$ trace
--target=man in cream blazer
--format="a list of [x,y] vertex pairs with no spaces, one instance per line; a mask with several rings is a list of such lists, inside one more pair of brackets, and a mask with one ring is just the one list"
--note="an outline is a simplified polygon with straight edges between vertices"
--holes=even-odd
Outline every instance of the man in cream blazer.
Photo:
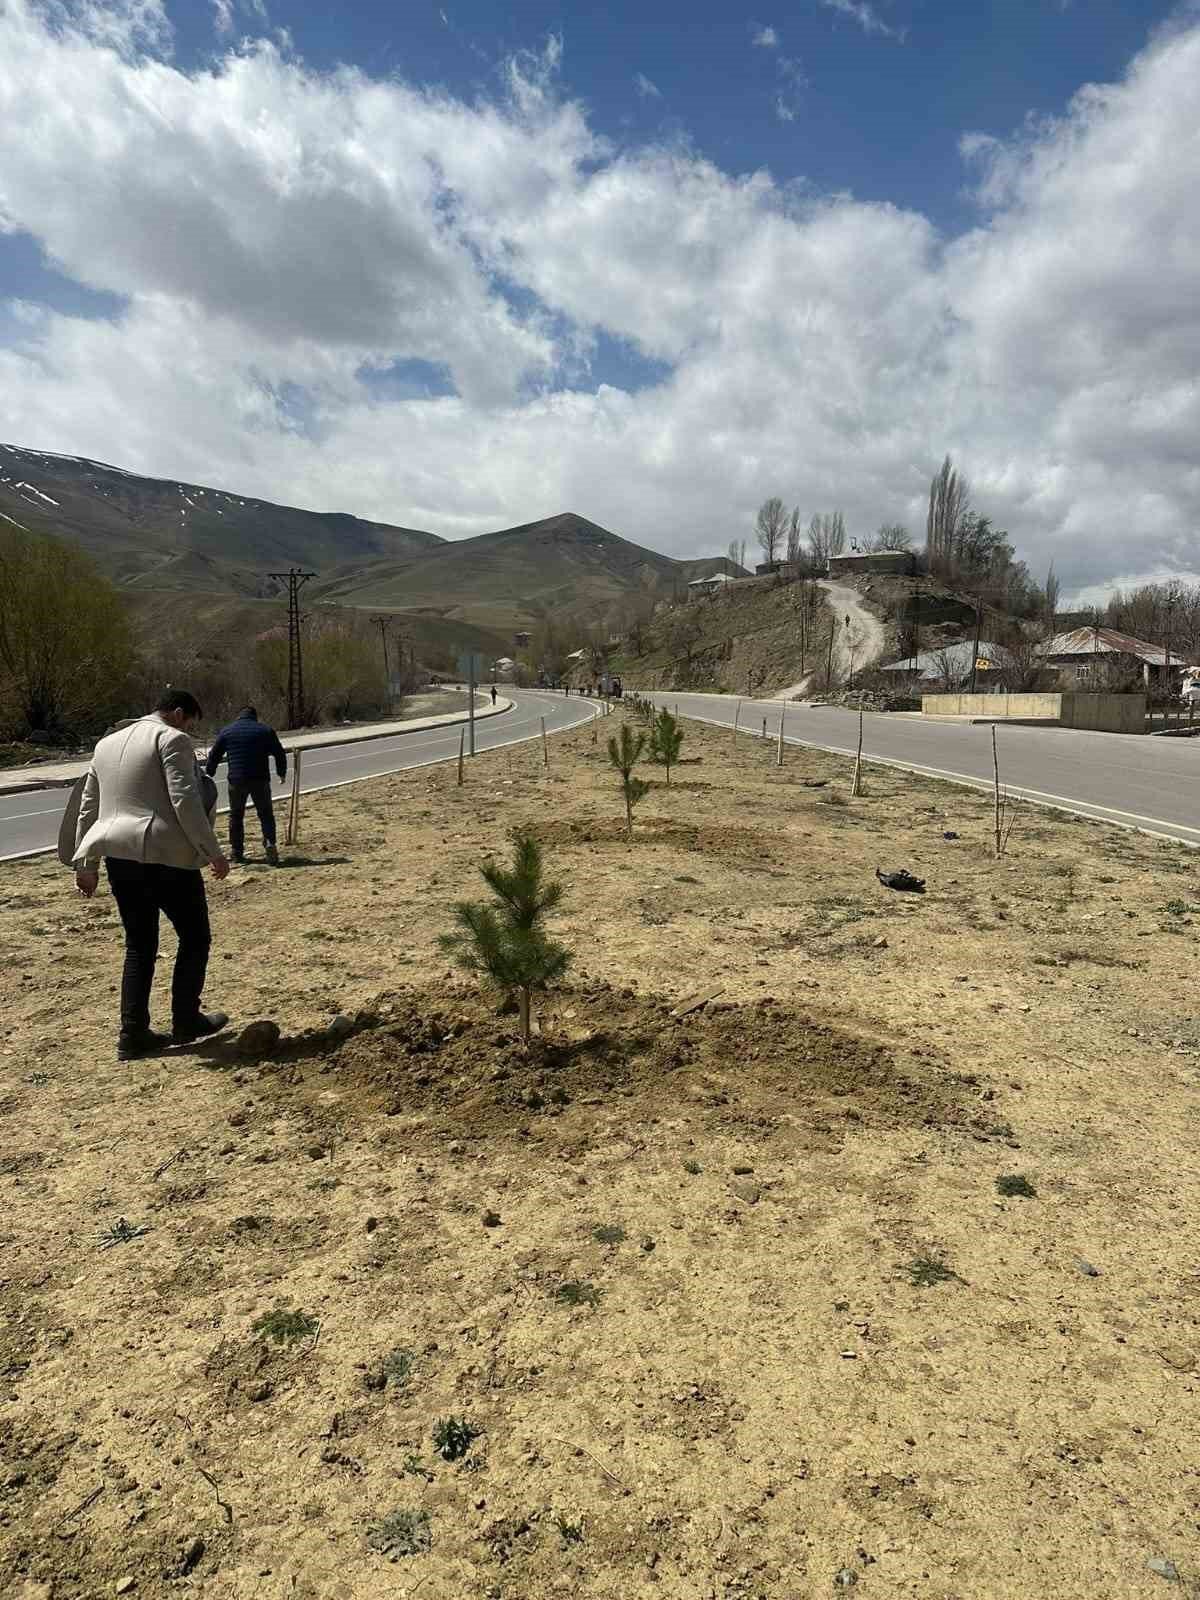
[[[74,860],[77,887],[86,898],[95,894],[102,858],[125,930],[126,948],[121,993],[120,1059],[133,1059],[219,1031],[229,1020],[223,1013],[205,1013],[200,1009],[211,939],[202,869],[207,865],[218,882],[230,871],[214,832],[204,802],[201,776],[190,735],[202,715],[198,701],[185,690],[171,690],[159,702],[156,711],[99,740],[84,784],[77,823]],[[168,918],[179,939],[172,986],[173,1035],[169,1036],[151,1030],[149,1004],[158,947],[160,913]]]

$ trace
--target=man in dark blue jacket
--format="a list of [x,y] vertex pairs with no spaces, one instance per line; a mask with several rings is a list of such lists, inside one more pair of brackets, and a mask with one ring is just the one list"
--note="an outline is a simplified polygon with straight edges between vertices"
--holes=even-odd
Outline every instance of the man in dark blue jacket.
[[271,794],[270,763],[273,758],[280,782],[286,777],[287,757],[274,729],[259,721],[254,706],[246,706],[237,719],[220,731],[210,749],[206,766],[209,775],[213,776],[222,759],[228,758],[229,822],[231,857],[235,864],[244,864],[244,819],[247,799],[252,799],[263,834],[266,858],[271,865],[278,865],[275,821]]

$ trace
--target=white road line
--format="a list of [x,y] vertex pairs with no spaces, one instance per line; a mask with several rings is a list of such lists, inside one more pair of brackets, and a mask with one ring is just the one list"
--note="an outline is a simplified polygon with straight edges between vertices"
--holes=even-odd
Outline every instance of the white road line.
[[50,809],[28,813],[16,814],[12,816],[0,816],[0,824],[18,820],[23,820],[38,816],[58,814],[63,808],[50,808]]
[[[1173,840],[1191,846],[1192,838],[1180,838],[1180,833],[1194,836],[1196,845],[1200,847],[1200,829],[1178,822],[1102,806],[1095,802],[1073,799],[1015,785],[1003,785],[1011,796],[1052,809]],[[992,793],[993,783],[983,778],[904,760],[871,754],[865,748],[862,756],[865,761],[899,770],[915,772]],[[785,735],[785,744],[853,757],[856,753],[855,749]],[[732,729],[732,719],[723,721],[683,710],[681,715],[724,729]],[[738,730],[761,739],[762,734],[746,726]],[[768,730],[767,740],[777,738],[777,731]]]

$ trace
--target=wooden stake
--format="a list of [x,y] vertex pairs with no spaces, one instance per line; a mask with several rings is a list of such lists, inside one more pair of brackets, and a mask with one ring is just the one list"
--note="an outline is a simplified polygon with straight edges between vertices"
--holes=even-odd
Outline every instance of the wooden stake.
[[781,705],[776,758],[776,767],[783,767],[784,732],[786,709],[786,701]]
[[767,722],[765,716],[762,720],[762,737],[765,739],[767,735]]
[[543,766],[547,769],[549,765],[548,756],[548,748],[545,718],[541,717],[541,732],[543,751]]
[[863,736],[863,710],[860,705],[858,744],[852,784],[852,797],[858,798],[861,794],[861,771]]
[[742,702],[739,698],[735,711],[735,718],[733,726],[733,743],[736,748],[739,721]]
[[460,748],[458,757],[457,780],[457,786],[463,786],[464,780],[464,763],[466,732],[465,725],[460,732]]
[[996,728],[994,724],[991,731],[994,771],[994,827],[995,855],[998,860],[1002,853],[1002,819],[1000,785],[997,747]]
[[302,751],[297,749],[293,751],[292,785],[287,826],[285,834],[285,844],[292,846],[299,842],[300,820],[300,786]]

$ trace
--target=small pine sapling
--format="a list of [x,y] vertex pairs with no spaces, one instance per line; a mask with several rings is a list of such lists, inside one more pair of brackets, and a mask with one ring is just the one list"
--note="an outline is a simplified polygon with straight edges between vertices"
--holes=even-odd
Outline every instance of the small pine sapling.
[[677,764],[684,737],[684,730],[673,714],[664,707],[653,720],[650,748],[651,759],[665,767],[667,787],[670,787],[670,766]]
[[561,883],[543,881],[544,865],[541,845],[533,835],[519,829],[512,833],[513,857],[511,869],[489,861],[481,865],[480,872],[494,896],[495,904],[460,902],[453,908],[458,930],[441,936],[438,943],[467,971],[487,978],[507,993],[517,994],[522,1040],[528,1050],[531,1036],[530,1010],[533,991],[545,988],[563,974],[573,957],[564,946],[549,938],[544,927],[546,916],[558,906],[564,893]]
[[628,837],[632,839],[633,821],[633,808],[649,791],[649,784],[633,776],[633,770],[644,753],[647,737],[643,732],[634,735],[628,724],[622,724],[620,738],[610,737],[607,745],[609,760],[621,776],[621,785],[626,807]]

